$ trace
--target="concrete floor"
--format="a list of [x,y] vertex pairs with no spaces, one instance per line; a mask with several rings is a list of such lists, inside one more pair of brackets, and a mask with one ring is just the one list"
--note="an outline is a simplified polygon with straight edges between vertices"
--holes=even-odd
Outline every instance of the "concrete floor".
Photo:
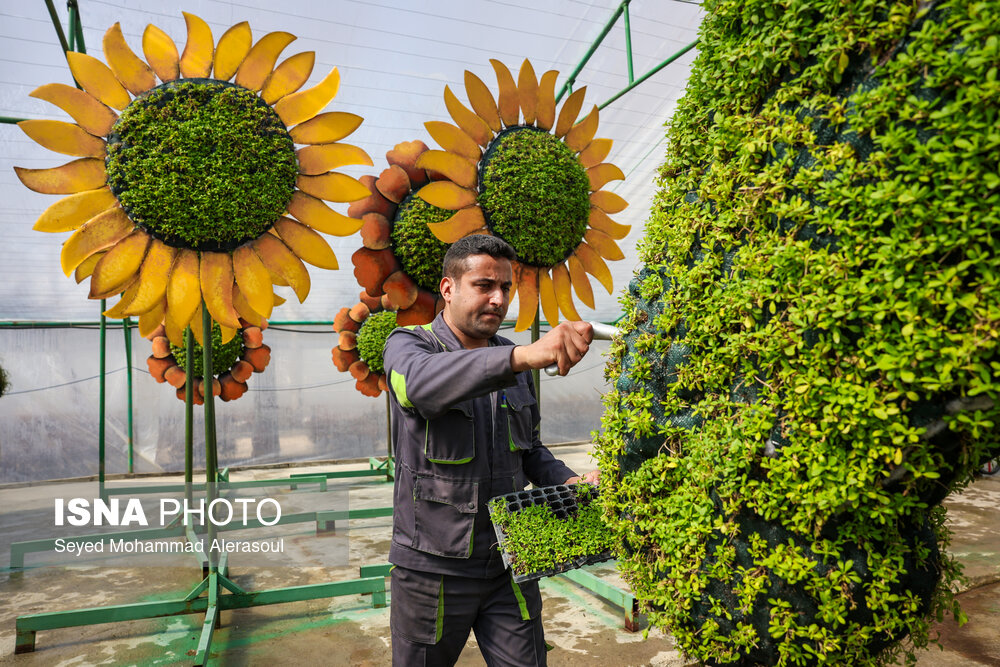
[[[38,632],[36,652],[13,656],[15,617],[24,614],[182,597],[201,577],[196,567],[116,567],[114,560],[67,567],[56,565],[31,569],[19,576],[0,575],[0,663],[19,665],[148,665],[189,663],[198,641],[202,617],[197,615],[60,629]],[[389,665],[388,608],[372,609],[369,596],[349,596],[224,612],[214,639],[211,665],[311,665],[378,666]],[[948,501],[954,537],[950,551],[963,563],[969,581],[960,597],[970,622],[960,629],[948,620],[936,626],[944,648],[927,650],[919,656],[919,667],[1000,665],[1000,533],[994,526],[1000,502],[1000,477],[980,479],[962,494]],[[552,667],[583,665],[677,667],[695,664],[684,659],[667,635],[650,631],[648,638],[624,630],[622,611],[562,576],[542,579],[546,640],[555,647],[548,655]],[[358,578],[358,566],[385,562],[390,536],[390,517],[351,521],[348,565],[339,567],[241,567],[234,556],[230,575],[239,586],[254,590]],[[360,477],[330,483],[349,492],[351,509],[391,505],[391,485]],[[4,508],[23,506],[32,496],[47,497],[36,487],[0,488],[0,519]],[[556,455],[580,472],[593,468],[588,446],[556,447]],[[241,471],[233,479],[265,479],[332,468],[331,466]],[[458,664],[469,667],[485,664],[472,638]],[[624,586],[612,566],[604,563],[592,571],[615,585]],[[345,469],[368,467],[348,464]]]

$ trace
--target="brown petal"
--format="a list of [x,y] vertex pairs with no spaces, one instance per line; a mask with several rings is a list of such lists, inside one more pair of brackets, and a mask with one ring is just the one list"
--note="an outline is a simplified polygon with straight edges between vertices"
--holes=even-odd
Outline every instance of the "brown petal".
[[335,366],[340,372],[347,372],[351,364],[355,363],[359,358],[355,350],[343,350],[336,346],[332,351],[332,359]]
[[230,371],[230,373],[237,382],[246,382],[250,377],[254,371],[253,365],[246,361],[238,360]]
[[260,346],[262,347],[246,350],[242,356],[243,360],[249,362],[253,367],[255,372],[263,372],[269,363],[271,349],[266,345]]
[[355,350],[357,347],[357,336],[355,332],[347,331],[343,331],[339,333],[338,340],[338,347],[345,351]]
[[351,365],[348,370],[356,380],[363,380],[370,375],[370,370],[366,362],[360,359],[352,364]]
[[381,297],[372,296],[362,289],[359,295],[361,302],[368,306],[371,311],[375,311],[381,307]]
[[404,272],[401,270],[395,272],[385,279],[383,288],[390,301],[395,308],[408,308],[415,302],[419,289],[415,282]]
[[172,366],[165,371],[164,376],[164,380],[177,389],[185,385],[186,379],[186,375],[184,370],[174,362]]
[[373,250],[361,248],[352,255],[352,261],[355,267],[354,274],[359,284],[372,296],[379,296],[384,293],[382,286],[383,282],[388,276],[399,268],[398,261],[389,249]]
[[372,397],[378,397],[381,393],[378,384],[378,380],[381,374],[369,373],[364,379],[356,383],[356,388],[364,395]]
[[263,343],[262,330],[258,327],[253,326],[243,329],[243,339],[244,347],[248,349],[254,349],[260,347]]
[[436,314],[436,303],[437,299],[434,294],[426,290],[419,290],[417,297],[413,304],[408,308],[404,310],[400,310],[397,315],[397,326],[404,326],[425,324],[431,322],[434,318]]
[[158,359],[163,359],[171,355],[171,351],[169,341],[165,336],[157,336],[152,341],[152,355]]
[[428,179],[424,170],[416,167],[416,161],[420,154],[428,150],[427,146],[424,142],[418,140],[398,143],[394,148],[386,153],[386,158],[390,165],[398,166],[406,172],[412,187],[417,188],[424,184]]
[[403,201],[409,193],[411,189],[411,184],[406,171],[402,168],[396,165],[392,165],[381,173],[375,184],[376,188],[384,197],[397,204]]
[[371,212],[378,213],[388,218],[392,216],[396,209],[396,204],[388,200],[379,193],[375,186],[376,178],[371,175],[363,175],[357,180],[369,190],[372,194],[365,198],[352,202],[348,208],[348,216],[359,219],[364,215]]
[[371,311],[365,303],[358,303],[350,309],[349,314],[352,320],[359,323],[364,322],[371,313]]
[[336,332],[349,331],[359,331],[360,325],[349,317],[349,308],[343,307],[336,315],[334,319],[333,328]]
[[388,219],[384,215],[377,213],[368,213],[363,216],[364,223],[360,231],[361,236],[364,246],[369,249],[378,250],[389,248],[391,241],[391,226]]
[[165,381],[164,376],[165,372],[172,367],[177,365],[173,358],[158,358],[154,356],[147,357],[147,365],[151,376],[155,379],[157,383],[162,383]]
[[229,401],[238,399],[247,391],[248,387],[245,382],[242,382],[235,379],[229,371],[220,377],[219,380],[221,387],[220,398],[224,401]]

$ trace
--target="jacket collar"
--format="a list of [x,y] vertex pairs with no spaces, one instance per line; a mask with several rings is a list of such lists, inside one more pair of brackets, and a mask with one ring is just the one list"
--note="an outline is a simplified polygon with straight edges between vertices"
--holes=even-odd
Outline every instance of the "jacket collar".
[[[466,349],[464,347],[445,320],[442,310],[435,318],[432,323],[431,328],[432,333],[443,343],[448,351],[454,351]],[[495,335],[489,339],[489,346],[496,346],[502,344],[497,335]]]

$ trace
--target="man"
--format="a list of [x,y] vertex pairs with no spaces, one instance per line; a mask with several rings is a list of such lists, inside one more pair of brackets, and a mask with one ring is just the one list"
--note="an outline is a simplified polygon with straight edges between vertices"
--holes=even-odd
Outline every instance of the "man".
[[563,375],[587,353],[593,335],[589,323],[563,322],[532,345],[516,346],[496,334],[509,306],[514,250],[502,240],[488,235],[473,235],[455,242],[446,253],[440,290],[446,305],[432,324],[397,329],[387,339],[384,356],[392,397],[392,424],[396,468],[392,541],[388,560],[393,564],[391,618],[393,663],[396,667],[454,665],[472,629],[488,665],[530,666],[547,664],[541,624],[541,601],[537,582],[516,585],[502,563],[486,504],[490,498],[524,489],[528,481],[540,486],[583,481],[597,483],[597,471],[580,478],[540,444],[538,428],[540,417],[529,370],[556,364]]

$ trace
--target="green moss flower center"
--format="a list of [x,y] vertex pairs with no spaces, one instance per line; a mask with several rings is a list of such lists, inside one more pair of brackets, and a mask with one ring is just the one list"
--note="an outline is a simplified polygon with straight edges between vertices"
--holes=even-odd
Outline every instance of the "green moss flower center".
[[152,235],[173,246],[210,251],[227,251],[263,234],[285,210],[293,192],[298,171],[293,142],[278,115],[254,93],[238,86],[215,80],[201,79],[165,83],[133,101],[124,111],[112,130],[107,151],[108,184],[133,221]]
[[[240,357],[244,347],[242,337],[239,333],[227,343],[223,343],[221,329],[218,324],[213,324],[212,334],[213,376],[219,376],[232,368]],[[203,351],[203,346],[195,342],[194,347],[194,378],[204,378]],[[176,362],[181,368],[186,370],[186,347],[171,345],[171,352]]]
[[480,192],[478,198],[490,230],[513,246],[521,262],[547,268],[565,260],[580,243],[587,228],[590,207],[588,176],[573,151],[555,136],[530,126],[523,126],[506,129],[491,144],[480,163]]
[[369,316],[361,326],[357,335],[357,350],[360,357],[368,366],[372,373],[384,373],[383,349],[385,342],[390,333],[396,328],[396,313],[391,311],[383,311]]
[[392,224],[391,241],[394,254],[404,270],[420,287],[437,294],[442,272],[443,261],[448,245],[439,240],[430,230],[427,223],[437,223],[446,220],[453,215],[453,211],[438,208],[411,194],[399,206]]

